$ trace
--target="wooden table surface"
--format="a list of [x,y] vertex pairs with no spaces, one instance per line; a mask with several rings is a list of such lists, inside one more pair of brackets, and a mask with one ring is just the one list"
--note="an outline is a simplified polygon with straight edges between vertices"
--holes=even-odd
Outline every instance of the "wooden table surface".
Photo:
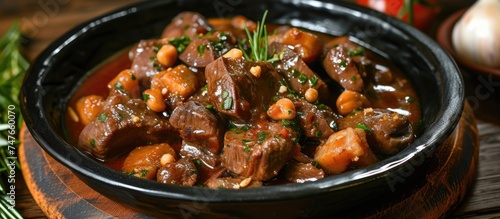
[[[453,217],[460,218],[500,218],[500,109],[500,78],[489,78],[485,76],[476,74],[464,68],[463,73],[466,84],[466,96],[470,102],[477,119],[480,138],[480,145],[478,171],[476,180],[470,192],[458,210],[454,213]],[[81,22],[115,9],[138,1],[140,0],[109,0],[105,1],[93,0],[70,0],[66,1],[58,0],[39,1],[31,0],[23,0],[19,1],[0,1],[0,35],[3,35],[13,20],[18,19],[22,20],[25,28],[29,31],[31,40],[29,44],[24,48],[27,59],[32,60],[51,42],[68,30]],[[22,179],[17,179],[16,207],[25,218],[45,218],[44,214],[33,200]],[[444,8],[437,21],[441,20],[458,8]],[[434,38],[435,29],[439,26],[439,22],[435,22],[428,32],[430,36]]]

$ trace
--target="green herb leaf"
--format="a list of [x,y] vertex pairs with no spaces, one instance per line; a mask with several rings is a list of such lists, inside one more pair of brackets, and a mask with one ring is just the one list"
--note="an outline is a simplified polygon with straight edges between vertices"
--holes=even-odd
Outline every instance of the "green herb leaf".
[[[10,174],[7,162],[9,162],[8,157],[15,156],[20,141],[14,140],[19,138],[20,127],[23,123],[18,99],[21,86],[25,71],[29,68],[29,62],[24,58],[19,49],[21,37],[21,30],[19,21],[15,21],[10,27],[0,40],[0,125],[5,131],[0,132],[0,166],[0,178],[7,179]],[[9,185],[0,182],[0,208],[2,208],[2,216],[8,218],[22,218],[18,211],[9,204],[10,199],[5,193],[10,190],[5,186]],[[16,159],[15,163],[17,171],[22,168],[19,163]]]
[[103,113],[99,115],[98,120],[100,122],[105,122],[108,117],[108,114],[107,113]]
[[258,141],[256,142],[261,143],[266,139],[266,133],[263,131],[259,131],[258,134]]
[[223,101],[223,106],[221,107],[225,110],[228,110],[232,108],[233,103],[233,99],[234,98],[230,97],[228,98]]
[[170,40],[169,41],[170,44],[174,45],[175,48],[176,46],[177,51],[179,54],[183,52],[189,44],[190,42],[191,44],[191,38],[185,35],[181,36],[183,37],[178,38],[174,38]]
[[359,128],[364,130],[367,134],[370,134],[372,130],[364,123],[360,123],[356,125],[355,128]]
[[251,34],[246,25],[245,26],[245,30],[248,38],[248,42],[250,46],[251,53],[249,55],[240,43],[240,48],[244,53],[245,58],[251,61],[262,61],[273,62],[279,60],[275,57],[271,56],[271,59],[268,59],[268,37],[267,28],[265,22],[268,12],[267,9],[264,13],[261,21],[257,22],[256,30]]

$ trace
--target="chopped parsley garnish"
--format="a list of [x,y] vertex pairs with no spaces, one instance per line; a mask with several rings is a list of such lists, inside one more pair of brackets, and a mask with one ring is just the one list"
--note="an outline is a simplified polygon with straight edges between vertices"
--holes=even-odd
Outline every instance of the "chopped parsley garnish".
[[233,98],[231,97],[229,97],[223,101],[223,103],[222,107],[224,110],[228,110],[232,108],[233,102]]
[[266,139],[266,133],[263,131],[259,131],[258,134],[258,141],[256,142],[261,143]]
[[296,69],[294,69],[292,73],[292,76],[295,78],[299,77],[301,75],[300,71],[299,71]]
[[227,98],[229,96],[229,92],[227,91],[223,91],[222,96],[223,99]]
[[321,132],[323,131],[317,130],[315,133],[316,138],[317,137],[321,137],[323,133]]
[[137,79],[135,75],[133,74],[130,75],[130,76],[132,80],[136,80]]
[[147,102],[150,98],[148,94],[144,93],[142,95],[144,102]]
[[250,151],[250,147],[247,145],[245,145],[244,150],[245,153],[249,153]]
[[342,60],[339,64],[340,67],[345,68],[347,66],[347,62],[344,60]]
[[196,159],[193,161],[196,166],[201,166],[201,161],[202,160]]
[[98,120],[100,122],[105,122],[108,117],[108,114],[107,113],[103,113],[99,115]]
[[95,147],[95,139],[90,139],[90,143],[89,141],[91,147]]
[[364,130],[367,134],[370,134],[372,130],[364,123],[360,123],[356,125],[355,128],[359,128]]
[[354,81],[353,82],[357,80],[356,76],[352,76],[350,79],[350,81]]
[[183,37],[178,38],[174,38],[170,40],[169,39],[169,43],[176,47],[177,50],[179,54],[183,52],[189,44],[190,42],[191,44],[191,38],[185,35],[181,36]]
[[119,82],[116,82],[114,85],[115,88],[120,90],[124,89],[123,85]]
[[250,128],[250,126],[246,125],[245,125],[241,127],[241,131],[245,132],[249,130]]
[[209,104],[204,107],[208,109],[212,109],[215,107],[211,104]]
[[358,47],[358,48],[354,50],[350,50],[348,51],[348,55],[352,57],[352,56],[356,56],[363,55],[364,53],[364,48],[362,47]]
[[411,103],[414,102],[414,98],[411,96],[407,96],[406,95],[405,100],[407,103]]
[[206,45],[202,44],[197,47],[197,51],[199,56],[203,56],[203,55],[205,51]]
[[149,171],[144,169],[142,170],[141,171],[141,177],[146,177],[146,176]]
[[316,86],[319,80],[319,78],[315,76],[311,76],[313,77],[309,78],[309,82],[311,86],[312,87]]
[[301,77],[298,78],[298,82],[303,85],[308,81],[308,79],[306,75],[303,74],[299,76]]

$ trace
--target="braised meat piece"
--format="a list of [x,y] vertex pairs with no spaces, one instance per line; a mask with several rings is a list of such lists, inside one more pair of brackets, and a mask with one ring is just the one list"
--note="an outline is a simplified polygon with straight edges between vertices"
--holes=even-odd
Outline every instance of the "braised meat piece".
[[409,145],[413,140],[415,136],[414,127],[407,117],[385,109],[375,109],[369,108],[357,111],[337,121],[340,129],[353,128],[357,127],[365,130],[367,134],[367,141],[371,148],[377,153],[384,155],[394,155]]
[[176,143],[180,142],[180,138],[176,129],[170,124],[166,118],[160,116],[147,108],[146,104],[141,99],[131,99],[125,91],[114,89],[111,92],[98,115],[87,125],[84,128],[80,134],[77,146],[81,149],[90,153],[96,157],[105,160],[116,157],[129,152],[135,147],[159,143]]
[[267,127],[253,128],[246,131],[236,130],[227,131],[225,135],[225,144],[222,156],[223,165],[233,172],[244,177],[251,177],[253,180],[262,181],[268,180],[276,176],[280,170],[291,157],[294,148],[296,135],[294,131],[289,128],[285,127],[280,123],[269,123]]
[[169,163],[161,167],[157,172],[157,181],[161,183],[184,186],[192,186],[196,183],[198,175],[197,172],[198,172],[194,163],[189,159],[182,158],[174,162]]
[[300,126],[305,135],[305,137],[319,139],[325,139],[335,132],[334,131],[337,127],[336,120],[338,120],[339,116],[335,114],[331,108],[325,105],[315,105],[308,102],[302,99],[295,99],[294,101],[297,111],[297,118]]
[[216,55],[215,50],[209,40],[205,39],[194,39],[179,56],[180,61],[181,60],[189,66],[194,67],[201,67],[201,68],[205,67],[210,63],[216,59]]
[[[270,63],[266,62],[251,62],[240,59],[227,58],[223,56],[208,65],[205,70],[205,76],[207,80],[209,100],[212,102],[216,110],[232,118],[246,121],[250,120],[252,116],[260,117],[262,113],[266,113],[264,109],[268,107],[273,100],[273,96],[278,92],[281,78]],[[256,75],[252,74],[252,68],[259,68],[260,74]]]
[[355,60],[358,59],[364,55],[364,49],[351,41],[346,37],[340,37],[342,38],[337,38],[327,44],[325,47],[328,48],[323,60],[322,64],[329,76],[343,86],[345,89],[360,92],[362,92],[364,88],[363,78],[366,74],[363,69],[358,69],[358,66]]
[[274,43],[270,45],[270,50],[277,54],[280,54],[280,60],[276,62],[275,67],[278,72],[285,78],[289,85],[291,89],[292,89],[301,95],[304,96],[306,92],[309,88],[313,88],[317,90],[319,95],[319,99],[326,100],[330,95],[327,84],[314,72],[310,69],[308,65],[303,61],[299,54],[291,49],[286,45],[279,43]]
[[305,163],[291,162],[284,166],[282,172],[280,173],[287,181],[295,183],[301,183],[315,181],[319,179],[321,179],[325,177],[325,173],[321,168],[317,167],[316,167],[310,163]]
[[157,74],[165,68],[155,60],[156,56],[156,50],[163,45],[163,41],[154,39],[155,40],[141,40],[135,47],[130,50],[129,55],[132,61],[131,68],[135,74],[141,86],[147,89],[150,87],[152,77]]
[[224,129],[227,126],[223,119],[218,116],[214,111],[207,109],[206,105],[202,105],[201,103],[194,101],[187,101],[175,109],[170,116],[169,121],[179,132],[184,141],[194,143],[205,148],[215,155],[219,153],[223,143]]
[[173,18],[171,22],[163,31],[161,37],[170,39],[173,38],[179,38],[183,36],[186,36],[190,38],[194,38],[200,34],[204,34],[212,29],[208,24],[206,18],[202,15],[195,12],[191,12],[182,12]]
[[158,144],[147,146],[141,146],[136,148],[130,152],[123,163],[122,172],[136,177],[148,179],[153,180],[156,178],[157,171],[161,166],[161,157],[167,155],[167,154],[171,155],[172,159],[175,159],[176,155],[175,151],[170,145],[165,143],[160,143],[162,144]]

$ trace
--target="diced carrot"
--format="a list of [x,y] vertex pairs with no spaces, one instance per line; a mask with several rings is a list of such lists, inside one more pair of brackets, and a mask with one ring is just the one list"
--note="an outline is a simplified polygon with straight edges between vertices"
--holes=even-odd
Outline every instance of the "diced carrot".
[[103,105],[105,100],[102,96],[94,95],[88,95],[90,96],[85,96],[79,99],[76,104],[76,110],[81,122],[85,125],[86,125],[92,121],[97,115],[102,108]]
[[351,163],[357,161],[359,157],[365,154],[365,150],[369,147],[366,139],[366,135],[364,131],[360,129],[347,128],[331,135],[323,145],[318,146],[313,159],[324,169],[334,174],[337,174],[345,171]]

